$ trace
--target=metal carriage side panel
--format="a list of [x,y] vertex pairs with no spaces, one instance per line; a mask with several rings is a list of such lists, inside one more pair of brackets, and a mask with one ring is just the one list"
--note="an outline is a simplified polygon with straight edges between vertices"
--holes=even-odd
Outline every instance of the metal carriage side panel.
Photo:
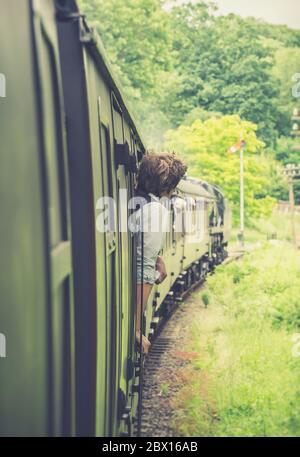
[[57,34],[55,4],[50,1],[33,0],[33,26],[36,69],[36,92],[38,96],[38,104],[40,123],[41,169],[43,174],[44,188],[44,210],[46,226],[47,244],[46,249],[49,272],[47,278],[49,286],[50,304],[50,313],[48,325],[51,342],[51,367],[49,375],[51,384],[51,434],[58,435],[71,435],[75,433],[75,404],[74,400],[75,386],[74,359],[74,326],[73,275],[71,240],[69,196],[69,186],[67,169],[65,119],[62,88],[60,61]]
[[229,203],[227,199],[225,199],[225,203],[224,222],[224,242],[227,243],[229,242],[232,226],[232,211]]
[[[143,146],[117,86],[113,80],[101,46],[96,37],[86,45],[87,53],[92,60],[97,73],[95,90],[102,94],[100,98],[100,110],[101,138],[104,137],[103,126],[107,125],[104,130],[109,131],[108,139],[109,149],[102,148],[102,163],[104,184],[111,175],[111,195],[114,200],[115,207],[114,248],[110,252],[114,254],[108,258],[114,258],[114,267],[108,281],[108,287],[113,287],[114,298],[106,303],[111,312],[110,325],[111,341],[109,378],[111,392],[109,396],[110,406],[110,436],[129,431],[130,420],[121,420],[125,409],[131,402],[130,394],[133,365],[132,366],[134,352],[133,345],[135,340],[133,336],[134,322],[135,290],[135,276],[133,270],[133,236],[127,229],[129,213],[128,208],[128,200],[133,196],[135,167],[134,166],[139,154],[143,154]],[[105,170],[109,163],[109,171]],[[109,192],[105,190],[105,195]]]
[[[105,434],[112,437],[118,433],[118,426],[119,390],[121,371],[124,366],[122,362],[122,309],[129,304],[124,298],[124,288],[129,286],[127,280],[121,281],[121,274],[127,270],[123,266],[124,260],[129,259],[127,254],[128,248],[123,239],[123,235],[119,230],[120,223],[119,216],[119,193],[121,177],[117,174],[114,155],[116,142],[123,143],[122,119],[117,123],[114,118],[110,89],[102,75],[101,69],[87,47],[85,54],[85,66],[87,78],[91,127],[91,134],[95,195],[95,205],[98,198],[111,198],[114,206],[113,226],[106,227],[103,233],[97,232],[96,236],[99,241],[97,245],[97,266],[103,264],[103,279],[98,275],[99,292],[104,296],[98,298],[99,316],[103,319],[106,315],[106,355],[107,359],[106,372],[106,425]],[[105,310],[99,308],[103,305],[107,306]],[[102,250],[100,239],[102,239]]]
[[182,262],[184,254],[184,209],[185,203],[182,197],[178,196],[173,199],[172,208],[172,217],[171,234],[172,246],[171,253],[172,259],[169,272],[171,281],[171,288],[177,279],[183,267]]
[[102,230],[99,223],[103,214],[104,206],[101,202],[104,197],[111,197],[112,181],[108,167],[108,154],[110,150],[110,134],[109,97],[104,82],[99,83],[98,73],[92,58],[84,47],[84,64],[86,76],[88,100],[92,165],[93,175],[92,179],[94,192],[93,203],[96,218],[94,230],[96,242],[95,249],[96,253],[97,303],[97,397],[96,420],[96,435],[110,435],[110,420],[111,374],[113,359],[111,355],[114,337],[113,332],[112,314],[116,298],[115,293],[111,289],[110,283],[115,275],[115,248],[112,244],[115,239],[115,233],[113,229],[106,233]]
[[[96,433],[96,414],[105,415],[105,406],[102,399],[96,401],[97,366],[97,320],[96,254],[96,241],[95,236],[96,218],[94,200],[93,167],[91,152],[89,115],[82,44],[79,39],[80,35],[80,17],[76,17],[77,7],[74,1],[68,3],[70,10],[58,7],[61,2],[57,2],[57,23],[63,80],[63,88],[67,127],[68,163],[70,179],[73,263],[75,283],[75,344],[76,366],[76,434],[82,436],[90,436]],[[106,363],[106,359],[98,349],[98,357]],[[106,346],[100,348],[105,354]]]
[[[130,402],[128,385],[128,381],[130,377],[127,372],[129,367],[128,362],[132,355],[132,341],[129,340],[129,336],[133,337],[134,317],[133,307],[135,303],[135,293],[133,281],[134,277],[132,270],[132,258],[131,253],[132,241],[132,237],[128,230],[129,207],[128,202],[133,196],[132,176],[134,171],[131,168],[130,157],[134,157],[131,147],[130,129],[129,124],[130,120],[122,108],[113,90],[111,93],[111,106],[114,146],[114,162],[116,177],[117,189],[116,200],[118,213],[119,217],[118,221],[119,243],[119,282],[120,286],[119,329],[119,355],[117,379],[117,385],[118,399],[117,412],[118,418],[122,417],[128,402]],[[118,429],[127,431],[124,423],[115,423],[115,434]]]
[[50,373],[49,303],[48,287],[46,282],[47,272],[45,226],[43,203],[43,180],[40,167],[41,163],[39,136],[39,123],[34,75],[34,62],[30,3],[14,0],[2,3],[0,20],[1,58],[1,70],[6,76],[6,98],[0,100],[1,163],[0,172],[1,216],[1,244],[0,331],[6,338],[6,358],[0,358],[0,435],[47,436],[51,430],[51,402],[49,377]]
[[[191,219],[192,224],[190,230],[189,223],[183,226],[185,229],[184,234],[184,255],[182,261],[183,270],[187,268],[194,262],[206,255],[209,251],[209,242],[208,219],[208,208],[209,202],[205,197],[201,197],[189,194],[188,197],[195,199],[195,205],[193,205],[192,210],[187,209],[187,211],[191,213],[186,219]],[[197,200],[202,204],[198,206]]]
[[[118,171],[121,175],[122,189],[122,196],[119,203],[119,208],[121,220],[122,252],[122,263],[121,267],[122,275],[122,291],[123,295],[122,304],[122,330],[121,353],[120,378],[120,395],[125,394],[126,404],[127,407],[131,406],[130,417],[130,421],[133,414],[134,407],[132,407],[132,386],[134,382],[134,372],[133,367],[135,355],[135,319],[136,297],[136,236],[130,229],[128,222],[132,213],[132,209],[130,206],[130,200],[134,195],[134,190],[136,186],[136,178],[137,166],[141,152],[141,148],[136,133],[134,132],[132,122],[122,110],[123,144],[123,151],[128,150],[128,155],[129,163],[124,166],[118,166]],[[129,431],[124,420],[122,426],[124,433]]]

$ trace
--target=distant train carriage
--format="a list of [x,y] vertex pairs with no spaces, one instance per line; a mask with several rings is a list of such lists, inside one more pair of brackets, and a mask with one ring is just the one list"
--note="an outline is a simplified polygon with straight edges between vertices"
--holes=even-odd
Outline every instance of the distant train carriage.
[[[130,214],[128,202],[134,193],[138,165],[145,152],[143,143],[110,69],[100,40],[87,25],[74,0],[10,0],[1,5],[0,29],[1,47],[0,69],[7,81],[7,97],[0,100],[1,163],[0,172],[1,220],[1,247],[0,332],[6,339],[6,357],[0,359],[0,435],[35,436],[126,436],[132,434],[137,410],[141,359],[135,350],[135,334],[134,323],[136,282],[135,235],[122,226]],[[229,232],[230,215],[227,202],[220,190],[206,183],[187,177],[180,184],[173,198],[170,216],[170,230],[166,235],[163,253],[169,275],[165,282],[154,287],[145,314],[145,330],[152,338],[159,323],[193,286],[203,280],[208,271],[225,258]],[[105,198],[113,198],[115,205],[112,223],[105,232],[99,228],[99,217],[105,206]],[[187,226],[187,215],[194,222],[191,232]]]

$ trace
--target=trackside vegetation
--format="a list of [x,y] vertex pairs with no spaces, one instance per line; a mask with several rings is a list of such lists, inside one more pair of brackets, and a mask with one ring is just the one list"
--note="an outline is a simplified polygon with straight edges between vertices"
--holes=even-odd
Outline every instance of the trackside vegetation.
[[247,121],[242,121],[238,115],[228,115],[220,117],[214,117],[204,120],[197,119],[190,125],[183,125],[176,129],[166,132],[166,148],[180,152],[189,165],[189,173],[193,176],[199,176],[220,186],[224,191],[231,204],[233,211],[234,221],[238,220],[239,210],[240,177],[239,172],[239,153],[229,153],[228,149],[233,145],[241,132],[247,144],[244,161],[245,173],[245,191],[246,219],[262,216],[269,216],[276,200],[270,196],[271,192],[271,185],[270,176],[276,168],[275,161],[265,157],[262,153],[264,143],[256,137],[256,125]]
[[189,340],[186,344],[186,349],[198,354],[191,362],[189,370],[184,375],[185,379],[184,386],[175,399],[173,405],[176,412],[175,427],[178,433],[184,436],[300,436],[300,265],[300,252],[285,242],[265,242],[261,249],[255,250],[239,261],[220,267],[215,274],[208,279],[205,290],[199,291],[194,299],[199,305],[198,318],[194,320]]

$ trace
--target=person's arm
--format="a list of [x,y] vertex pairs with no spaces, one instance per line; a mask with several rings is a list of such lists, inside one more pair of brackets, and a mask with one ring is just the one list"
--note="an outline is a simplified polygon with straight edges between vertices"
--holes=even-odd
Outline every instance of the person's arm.
[[[147,354],[151,345],[150,341],[146,338],[145,334],[141,336],[141,316],[144,311],[150,294],[153,286],[153,284],[145,283],[143,284],[137,284],[136,310],[135,318],[136,338],[137,343],[140,344],[142,337],[142,348],[144,353]],[[141,298],[142,286],[143,288],[143,305]]]
[[[153,287],[153,284],[144,283],[143,285],[141,284],[137,284],[137,298],[136,302],[137,302],[136,323],[136,332],[139,333],[140,331],[141,317],[141,313],[143,313],[145,309],[149,296]],[[142,305],[141,296],[142,290],[142,286],[143,288],[143,307]]]

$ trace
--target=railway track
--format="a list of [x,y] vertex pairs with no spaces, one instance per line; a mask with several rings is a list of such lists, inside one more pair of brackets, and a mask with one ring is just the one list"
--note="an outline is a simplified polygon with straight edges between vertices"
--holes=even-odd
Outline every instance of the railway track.
[[[143,406],[140,436],[147,437],[170,437],[175,436],[172,423],[176,413],[172,407],[172,401],[177,392],[182,388],[182,378],[181,373],[195,355],[192,353],[182,352],[183,343],[188,337],[189,329],[193,314],[199,312],[199,303],[195,303],[189,296],[196,289],[201,289],[206,282],[203,281],[192,286],[185,294],[186,301],[174,310],[169,317],[162,325],[156,337],[152,343],[151,351],[146,359],[144,369],[143,396]],[[229,253],[228,258],[224,262],[225,265],[238,260],[243,257],[245,251],[235,251]]]

